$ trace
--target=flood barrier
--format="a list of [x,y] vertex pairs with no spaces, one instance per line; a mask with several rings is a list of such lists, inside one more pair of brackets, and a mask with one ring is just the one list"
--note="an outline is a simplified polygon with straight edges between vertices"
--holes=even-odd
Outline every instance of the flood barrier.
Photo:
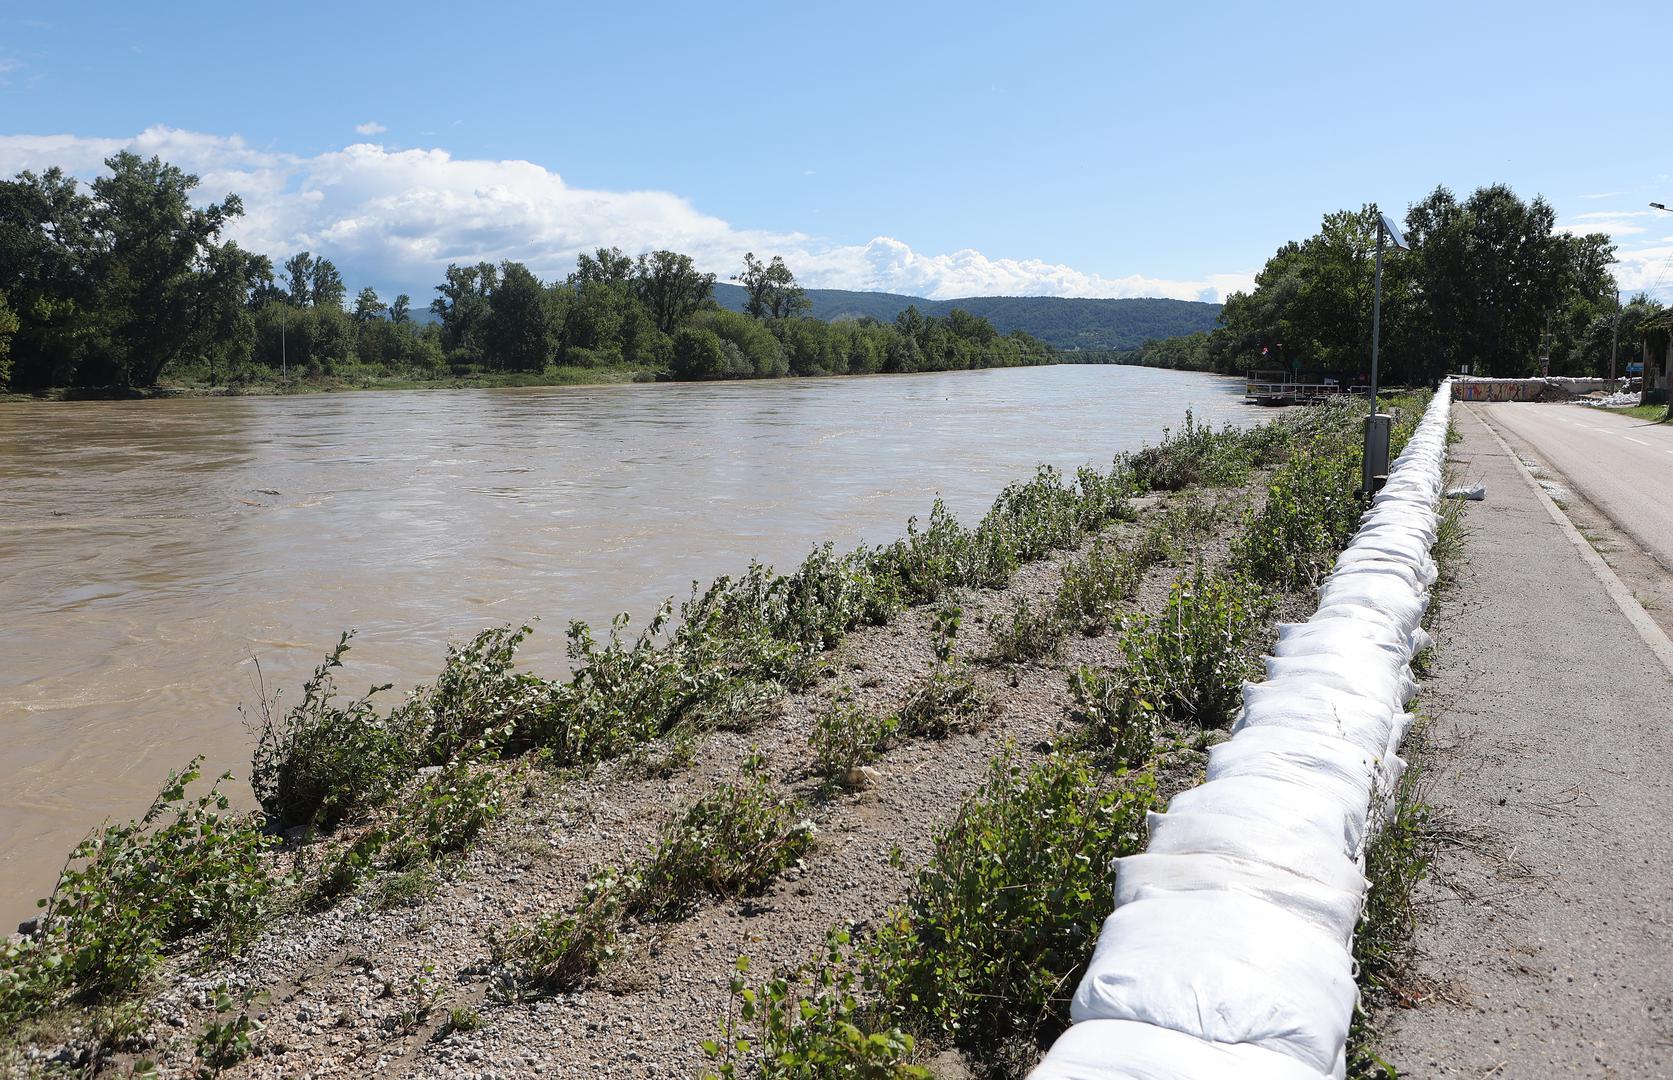
[[1093,957],[1072,1001],[1071,1025],[1031,1075],[1031,1080],[1313,1080],[1344,1076],[1346,1038],[1358,996],[1351,945],[1369,883],[1364,875],[1366,847],[1388,813],[1405,764],[1397,752],[1412,718],[1404,708],[1417,691],[1409,663],[1430,641],[1420,624],[1438,571],[1429,552],[1436,538],[1452,389],[1444,382],[1320,591],[1319,609],[1306,623],[1282,625],[1262,683],[1248,683],[1232,737],[1211,750],[1206,782],[1173,798],[1166,813],[1150,815],[1148,850],[1117,861],[1114,910],[1105,921]]

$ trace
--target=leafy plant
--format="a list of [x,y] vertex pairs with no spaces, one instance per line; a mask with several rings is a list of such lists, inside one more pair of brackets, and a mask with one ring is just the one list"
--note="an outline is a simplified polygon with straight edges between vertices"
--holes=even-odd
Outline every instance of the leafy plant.
[[1122,605],[1133,599],[1148,564],[1141,558],[1117,548],[1115,543],[1099,540],[1081,558],[1068,560],[1063,564],[1061,581],[1056,598],[1057,613],[1089,634],[1098,634],[1115,623]]
[[373,686],[362,698],[339,700],[333,672],[342,667],[344,658],[354,632],[344,633],[335,647],[303,687],[303,700],[281,717],[275,717],[272,704],[264,700],[252,762],[251,786],[264,812],[281,828],[302,825],[328,829],[354,811],[379,804],[417,767],[410,734],[377,713],[371,699],[390,686]]
[[1240,700],[1241,683],[1256,670],[1248,651],[1269,603],[1256,587],[1241,579],[1217,576],[1199,566],[1189,575],[1175,579],[1164,611],[1153,617],[1137,616],[1126,625],[1120,643],[1126,692],[1136,696],[1136,706],[1150,709],[1169,721],[1211,728],[1229,722]]
[[1361,510],[1356,491],[1360,481],[1358,456],[1349,452],[1346,439],[1320,434],[1305,444],[1275,473],[1260,511],[1248,514],[1243,533],[1233,544],[1233,561],[1252,579],[1288,590],[1317,584],[1328,571],[1333,558],[1352,536]]
[[1048,1038],[1066,1023],[1068,995],[1089,958],[1108,903],[1111,860],[1143,847],[1145,813],[1155,805],[1155,778],[1148,772],[1130,773],[1113,786],[1082,756],[1060,752],[1029,768],[1008,753],[995,760],[984,786],[966,801],[955,820],[936,834],[933,855],[913,881],[904,906],[888,917],[866,952],[866,974],[879,1000],[895,1007],[919,1030],[981,1053],[1015,1037]]
[[836,784],[852,785],[856,768],[875,760],[894,740],[900,721],[893,714],[873,715],[851,702],[841,701],[833,704],[816,717],[809,741],[814,752],[816,771]]
[[692,804],[664,829],[648,857],[631,872],[632,882],[625,905],[628,913],[653,921],[665,921],[683,916],[701,895],[744,896],[759,894],[781,871],[797,864],[812,842],[815,829],[798,800],[775,789],[758,755],[745,760],[739,780],[722,784]]
[[616,953],[623,907],[623,883],[617,870],[607,870],[594,874],[586,886],[583,902],[571,912],[546,914],[529,924],[514,925],[508,933],[491,937],[493,959],[505,972],[498,991],[503,998],[520,999],[582,988]]
[[275,885],[260,855],[273,843],[245,814],[233,813],[218,780],[197,798],[187,798],[187,788],[201,777],[197,758],[182,772],[172,774],[141,820],[102,828],[73,850],[33,935],[0,945],[0,1020],[8,1025],[43,1011],[67,995],[93,1000],[130,991],[158,963],[167,947],[197,930],[214,929],[235,942],[252,932]]
[[968,668],[960,664],[937,664],[912,690],[900,711],[900,729],[905,735],[935,738],[944,738],[957,731],[980,729],[992,715],[994,705],[991,695],[975,681]]
[[[218,1016],[227,1017],[211,1022],[196,1041],[197,1056],[211,1074],[217,1074],[248,1057],[253,1048],[253,1037],[263,1029],[263,1024],[249,1013],[254,1003],[264,1000],[266,996],[249,989],[236,997],[223,982],[215,989],[214,1007]],[[228,1016],[236,1008],[238,1015]]]
[[1055,653],[1063,636],[1064,627],[1056,612],[1050,609],[1037,610],[1019,597],[1007,615],[997,616],[990,621],[989,632],[993,642],[992,659],[1002,663],[1019,663],[1037,660]]
[[1117,673],[1082,666],[1070,676],[1069,684],[1073,702],[1070,716],[1081,725],[1076,743],[1092,752],[1099,760],[1108,760],[1121,767],[1135,768],[1143,765],[1154,752],[1159,727],[1156,711],[1138,697]]
[[915,1047],[912,1036],[874,1015],[861,1004],[859,978],[846,951],[851,939],[846,930],[831,930],[822,957],[790,973],[774,976],[756,988],[748,984],[749,959],[740,956],[730,987],[732,1002],[720,1040],[705,1040],[702,1050],[714,1064],[714,1071],[703,1073],[705,1080],[738,1080],[743,1077],[758,1077],[762,1080],[929,1080],[931,1073],[912,1063]]

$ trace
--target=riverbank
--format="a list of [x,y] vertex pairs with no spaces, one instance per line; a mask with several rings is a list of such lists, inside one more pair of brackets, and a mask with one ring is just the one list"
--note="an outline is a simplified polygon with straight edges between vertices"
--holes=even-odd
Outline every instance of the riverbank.
[[[1346,536],[1356,515],[1351,502],[1350,422],[1318,428],[1296,419],[1244,437],[1188,430],[1104,482],[1083,474],[1071,503],[1036,483],[1002,499],[988,530],[1029,521],[1020,568],[977,589],[953,579],[930,589],[939,598],[843,636],[804,685],[770,705],[727,705],[729,721],[683,726],[579,775],[558,759],[519,756],[482,774],[450,774],[449,789],[480,809],[461,859],[430,850],[388,862],[390,832],[384,815],[278,858],[319,897],[322,872],[349,866],[348,899],[284,920],[236,961],[211,961],[208,976],[166,967],[161,992],[108,1048],[117,1063],[160,1055],[168,1071],[190,1069],[205,1054],[204,1034],[244,1023],[257,1074],[278,1063],[322,1075],[374,1067],[422,1074],[466,1067],[557,1075],[690,1071],[728,1008],[734,957],[748,952],[757,971],[807,960],[833,925],[890,926],[898,904],[921,943],[942,918],[923,891],[960,847],[947,822],[994,814],[995,779],[988,762],[1008,752],[1004,776],[1042,778],[1075,754],[1100,765],[1094,787],[1131,813],[1190,783],[1231,704],[1215,686],[1234,688],[1278,620],[1310,612],[1307,586],[1331,555],[1298,539]],[[747,896],[699,902],[672,922],[629,916],[577,973],[574,918],[598,916],[597,896],[632,899],[594,874],[680,836],[678,807],[707,792],[755,790],[758,781],[797,820],[812,820],[818,839]],[[957,1072],[961,1052],[1016,1073],[1053,1026],[1022,1002],[1002,1004],[1018,987],[1002,982],[962,986],[973,1002],[999,1000],[992,1043],[938,1035],[929,1018],[899,1017]],[[1238,628],[1210,686],[1171,666],[1177,644],[1144,616],[1170,610],[1173,626],[1193,625],[1207,602]],[[1143,724],[1119,707],[1119,681],[1147,671],[1197,702],[1189,715],[1167,708]],[[1063,873],[1090,873],[1085,901],[1102,906],[1101,865],[1136,837],[1123,826],[1065,864]],[[1267,506],[1263,473],[1295,453],[1284,470],[1308,469],[1311,498]],[[1084,935],[1079,909],[1046,900],[1011,931],[1044,924]],[[900,556],[917,561],[930,537],[948,555],[969,543],[933,521]],[[559,939],[506,936],[506,924],[562,929],[535,916],[574,912]],[[1271,580],[1267,587],[1216,584],[1211,570],[1236,564]],[[437,806],[444,825],[461,810],[428,782],[418,805]],[[1049,976],[1069,980],[1091,943],[1078,958],[1039,959]],[[534,939],[561,950],[567,976],[542,966],[555,956],[518,946]],[[892,736],[855,718],[901,717]],[[829,745],[849,748],[834,779]],[[256,992],[272,995],[261,1008],[237,1004]],[[1130,496],[1101,486],[1128,476]],[[858,740],[830,734],[844,727],[872,733]],[[1019,852],[1037,849],[1022,822]]]
[[595,367],[559,366],[539,374],[479,372],[435,378],[417,378],[406,375],[375,373],[308,377],[301,374],[287,381],[262,376],[230,384],[198,379],[169,378],[153,388],[50,388],[34,393],[0,393],[0,402],[43,401],[166,400],[186,398],[263,397],[371,391],[491,389],[596,385],[665,381],[666,373],[650,367],[624,365]]

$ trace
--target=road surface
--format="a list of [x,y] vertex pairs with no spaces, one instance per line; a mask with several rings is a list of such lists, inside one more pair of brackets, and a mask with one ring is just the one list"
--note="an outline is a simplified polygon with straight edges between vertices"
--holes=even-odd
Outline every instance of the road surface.
[[1433,718],[1412,751],[1442,844],[1432,875],[1417,888],[1416,964],[1402,988],[1410,1007],[1379,1015],[1384,1057],[1405,1077],[1462,1080],[1652,1080],[1673,1077],[1673,805],[1673,725],[1668,722],[1673,679],[1582,553],[1585,540],[1570,537],[1480,418],[1537,440],[1541,459],[1564,463],[1643,528],[1673,501],[1673,431],[1646,430],[1618,416],[1582,413],[1577,406],[1497,405],[1454,408],[1461,441],[1451,452],[1460,477],[1486,486],[1486,501],[1465,504],[1466,552],[1457,585],[1441,594],[1433,677],[1425,679],[1418,705]]
[[1530,448],[1570,486],[1594,504],[1613,523],[1673,574],[1673,427],[1574,405],[1535,403],[1501,403],[1474,407],[1518,449]]

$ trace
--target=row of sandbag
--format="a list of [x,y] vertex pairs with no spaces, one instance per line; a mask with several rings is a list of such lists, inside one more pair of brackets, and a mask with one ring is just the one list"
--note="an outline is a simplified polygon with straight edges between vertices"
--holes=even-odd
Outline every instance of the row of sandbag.
[[1430,642],[1420,624],[1437,571],[1429,552],[1435,539],[1451,394],[1444,383],[1322,588],[1318,611],[1307,623],[1283,625],[1263,682],[1247,684],[1232,738],[1211,750],[1205,783],[1172,799],[1166,813],[1150,815],[1148,850],[1117,862],[1114,905],[1072,1004],[1072,1025],[1032,1075],[1032,1080],[1183,1080],[1316,1080],[1344,1075],[1346,1037],[1358,995],[1350,946],[1365,895],[1364,848],[1405,767],[1396,750],[1410,722],[1405,707],[1416,690],[1409,661]]

